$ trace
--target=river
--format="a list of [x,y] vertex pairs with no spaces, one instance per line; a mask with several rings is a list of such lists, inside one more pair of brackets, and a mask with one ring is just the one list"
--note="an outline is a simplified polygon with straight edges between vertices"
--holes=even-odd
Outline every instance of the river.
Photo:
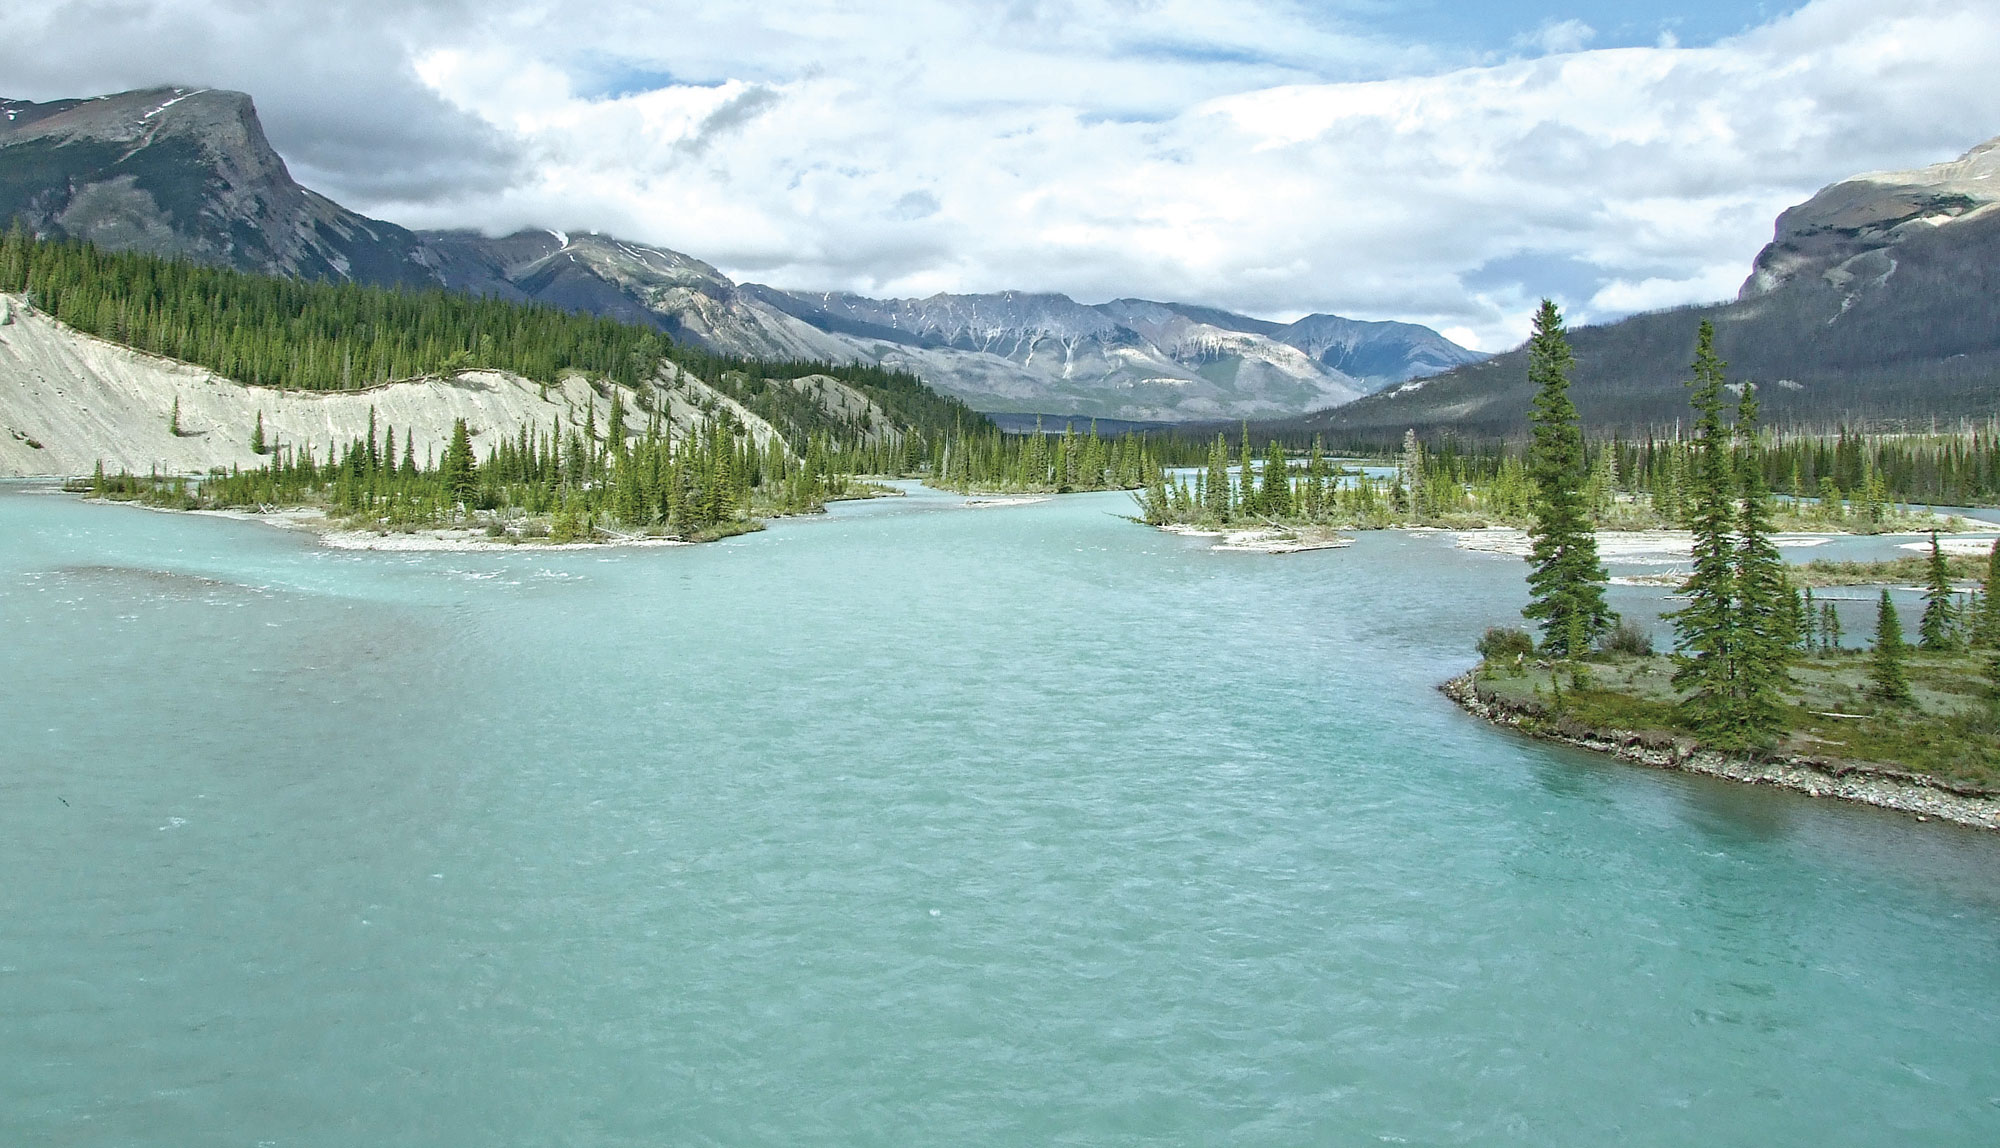
[[[1432,688],[1469,664],[1472,637],[1519,610],[1523,562],[1452,549],[1448,535],[1371,532],[1346,549],[1271,558],[1133,526],[1123,494],[984,507],[922,490],[710,545],[669,549],[420,554],[342,553],[261,525],[93,504],[16,484],[0,489],[0,621],[11,669],[0,716],[0,1119],[9,1142],[90,1145],[1023,1145],[1028,1144],[1993,1145],[2000,1128],[2000,835],[1610,761],[1517,738],[1462,715]],[[1649,610],[1658,592],[1623,588],[1618,604]]]

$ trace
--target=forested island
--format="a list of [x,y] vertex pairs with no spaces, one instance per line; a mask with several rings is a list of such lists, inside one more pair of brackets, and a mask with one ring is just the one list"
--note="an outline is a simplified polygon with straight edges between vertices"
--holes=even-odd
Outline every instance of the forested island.
[[[1558,311],[1545,301],[1530,346],[1530,373],[1537,387],[1526,470],[1532,480],[1530,601],[1523,614],[1541,633],[1497,627],[1479,639],[1480,666],[1445,689],[1473,712],[1527,731],[1647,762],[1858,800],[2000,829],[2000,541],[1986,554],[1980,588],[1962,595],[1934,530],[1922,565],[1925,607],[1912,648],[1887,588],[1880,591],[1873,637],[1866,651],[1847,647],[1831,605],[1816,605],[1771,541],[1780,520],[1770,487],[1770,454],[1759,427],[1755,386],[1742,386],[1732,412],[1710,324],[1698,329],[1690,386],[1695,426],[1677,496],[1693,541],[1693,568],[1676,589],[1682,605],[1668,616],[1676,633],[1672,654],[1655,653],[1650,635],[1618,618],[1606,605],[1592,519],[1592,470],[1567,384],[1571,360]],[[1830,496],[1814,508],[1795,503],[1790,513],[1833,520]]]

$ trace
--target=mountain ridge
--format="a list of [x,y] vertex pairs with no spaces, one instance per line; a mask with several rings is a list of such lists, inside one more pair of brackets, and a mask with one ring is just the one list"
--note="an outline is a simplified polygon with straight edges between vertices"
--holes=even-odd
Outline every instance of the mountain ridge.
[[[1684,387],[1699,322],[1711,320],[1732,381],[1756,382],[1767,424],[1909,426],[1934,418],[1991,418],[2000,407],[2000,137],[1975,146],[1956,159],[1908,171],[1867,173],[1837,181],[1781,214],[1735,300],[1645,313],[1568,332],[1576,358],[1571,393],[1587,426],[1596,433],[1670,432],[1689,411]],[[1341,408],[1315,412],[1291,425],[1298,432],[1327,432],[1350,441],[1393,441],[1409,428],[1424,434],[1517,435],[1525,430],[1530,395],[1523,348],[1400,385]]]
[[1127,299],[1087,305],[1055,293],[1011,292],[886,300],[740,284],[694,256],[593,232],[525,230],[501,237],[460,230],[415,231],[360,215],[296,183],[263,132],[250,96],[214,89],[163,87],[74,100],[0,100],[0,219],[21,218],[39,235],[88,239],[104,247],[196,259],[267,273],[400,286],[435,286],[542,303],[654,326],[675,337],[726,355],[873,364],[910,371],[981,409],[1161,421],[1281,417],[1352,400],[1366,393],[1482,357],[1417,324],[1366,323],[1319,314],[1285,325],[1199,305]]

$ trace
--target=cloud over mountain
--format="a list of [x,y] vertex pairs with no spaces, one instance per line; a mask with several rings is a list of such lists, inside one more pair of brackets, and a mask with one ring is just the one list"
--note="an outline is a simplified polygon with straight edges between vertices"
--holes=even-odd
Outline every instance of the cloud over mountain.
[[1580,320],[1731,294],[1778,211],[1843,174],[1942,160],[2000,129],[2000,92],[1985,74],[2000,53],[2000,23],[1985,0],[1920,0],[1891,9],[1858,0],[1819,0],[1759,28],[1693,46],[1622,46],[1583,23],[1523,28],[1516,49],[1465,51],[1398,38],[1360,20],[1272,1],[1219,6],[1180,0],[1078,0],[1065,4],[643,4],[574,8],[522,3],[329,3],[302,10],[141,0],[131,4],[33,3],[0,14],[0,64],[18,95],[47,97],[165,82],[208,83],[255,91],[273,139],[305,180],[359,209],[412,226],[592,226],[699,254],[732,274],[790,287],[904,296],[1011,288],[1060,291],[1087,300],[1145,293],[1282,317],[1317,311],[1424,322],[1493,349],[1519,337],[1532,299],[1553,289]]

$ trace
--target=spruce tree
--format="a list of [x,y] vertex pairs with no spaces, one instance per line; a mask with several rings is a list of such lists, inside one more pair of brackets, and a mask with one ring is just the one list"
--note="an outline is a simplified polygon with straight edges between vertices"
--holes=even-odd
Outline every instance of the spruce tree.
[[1263,471],[1262,494],[1264,512],[1274,518],[1283,519],[1292,516],[1292,503],[1288,463],[1283,449],[1278,442],[1272,441],[1268,448]]
[[1733,537],[1736,498],[1722,404],[1725,365],[1714,352],[1714,324],[1704,319],[1699,330],[1691,384],[1697,417],[1687,516],[1693,536],[1693,570],[1679,590],[1689,603],[1668,615],[1676,628],[1676,669],[1672,684],[1688,692],[1680,707],[1686,721],[1705,735],[1726,740],[1733,738],[1741,722],[1737,596]]
[[1230,516],[1230,485],[1228,476],[1229,454],[1226,437],[1219,431],[1214,445],[1211,450],[1206,471],[1204,491],[1207,515],[1218,523],[1227,522]]
[[1899,619],[1888,590],[1884,588],[1879,597],[1876,638],[1871,659],[1870,674],[1874,692],[1885,701],[1896,704],[1907,704],[1912,698],[1903,665],[1905,648]]
[[606,433],[607,444],[614,462],[622,459],[626,448],[625,418],[621,392],[614,390],[612,397]]
[[1242,516],[1252,516],[1258,509],[1258,497],[1256,493],[1256,460],[1250,456],[1250,425],[1247,421],[1244,425],[1244,441],[1236,465],[1236,507]]
[[181,437],[183,433],[180,423],[180,406],[177,394],[172,401],[168,425],[169,433],[174,437]]
[[2000,648],[2000,539],[1996,539],[1989,552],[1989,563],[1974,624],[1974,640],[1977,645],[1989,649]]
[[1736,427],[1743,454],[1738,469],[1740,502],[1735,557],[1736,614],[1739,735],[1748,740],[1760,740],[1775,732],[1784,717],[1778,689],[1789,681],[1788,667],[1798,630],[1793,595],[1783,561],[1771,539],[1770,500],[1759,455],[1755,386],[1744,385]]
[[1583,439],[1577,411],[1568,394],[1568,373],[1573,361],[1556,305],[1544,298],[1529,345],[1529,381],[1538,388],[1532,407],[1533,438],[1529,466],[1535,486],[1531,540],[1530,602],[1522,615],[1541,624],[1544,649],[1554,656],[1573,659],[1587,653],[1596,638],[1610,629],[1615,619],[1604,598],[1605,573],[1600,562],[1583,488],[1587,478]]
[[1926,605],[1920,621],[1920,646],[1927,651],[1948,652],[1958,648],[1958,629],[1954,598],[1948,565],[1941,549],[1937,531],[1931,530],[1927,572]]
[[470,503],[476,491],[476,466],[465,419],[455,420],[451,438],[439,466],[441,484],[449,503]]
[[267,453],[267,445],[264,424],[260,409],[256,414],[253,431],[250,440],[250,447],[254,454],[263,455]]

